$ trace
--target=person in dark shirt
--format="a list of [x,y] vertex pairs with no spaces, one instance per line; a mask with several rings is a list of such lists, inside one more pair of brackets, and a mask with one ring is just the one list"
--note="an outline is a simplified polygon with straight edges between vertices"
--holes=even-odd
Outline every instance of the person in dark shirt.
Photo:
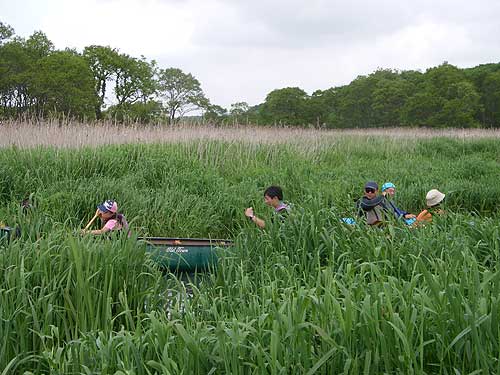
[[377,183],[373,181],[368,181],[364,187],[364,196],[357,201],[356,205],[358,216],[366,219],[366,224],[375,226],[383,224],[386,219],[386,215],[390,211],[384,196],[379,194],[379,187]]
[[[264,200],[265,204],[273,208],[275,213],[281,220],[285,219],[290,211],[290,206],[283,202],[283,193],[281,187],[277,186],[270,186],[265,190],[264,195]],[[264,229],[266,225],[265,221],[254,214],[253,207],[250,207],[245,210],[245,216],[247,217],[259,227],[259,228]]]

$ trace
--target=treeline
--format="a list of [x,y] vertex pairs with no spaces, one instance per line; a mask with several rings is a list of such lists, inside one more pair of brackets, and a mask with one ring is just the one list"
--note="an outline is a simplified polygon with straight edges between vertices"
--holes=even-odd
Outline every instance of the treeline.
[[500,64],[488,64],[466,69],[460,69],[445,62],[439,66],[429,69],[424,73],[416,71],[400,71],[381,69],[367,76],[359,76],[348,85],[315,91],[311,96],[298,87],[275,90],[268,94],[264,103],[247,111],[253,116],[253,120],[267,124],[272,123],[285,123],[293,125],[310,124],[333,128],[412,126],[445,127],[500,127]]
[[[0,22],[0,118],[30,117],[42,118],[63,116],[85,120],[112,119],[116,121],[134,121],[146,123],[171,123],[196,111],[196,117],[208,122],[220,124],[242,124],[308,126],[336,128],[408,126],[449,127],[500,127],[500,63],[487,64],[463,70],[446,62],[425,72],[381,69],[367,76],[360,76],[348,85],[315,91],[311,96],[298,87],[281,88],[270,92],[263,103],[252,107],[244,102],[236,102],[227,109],[211,103],[204,93],[198,80],[191,74],[175,68],[162,69],[155,61],[130,56],[108,46],[87,46],[81,53],[73,49],[57,50],[43,32],[38,31],[26,39],[15,36],[13,28]],[[106,102],[114,103],[107,107]]]
[[[15,118],[24,116],[29,118],[66,117],[87,120],[110,118],[120,121],[159,122],[166,121],[170,123],[194,110],[207,110],[212,106],[202,91],[199,81],[190,74],[175,68],[162,69],[158,67],[155,61],[148,61],[145,57],[135,58],[108,46],[86,46],[82,53],[72,49],[55,50],[54,45],[43,32],[38,31],[26,39],[14,35],[14,31],[11,27],[0,22],[0,116],[4,118]],[[106,107],[107,99],[115,104]]]

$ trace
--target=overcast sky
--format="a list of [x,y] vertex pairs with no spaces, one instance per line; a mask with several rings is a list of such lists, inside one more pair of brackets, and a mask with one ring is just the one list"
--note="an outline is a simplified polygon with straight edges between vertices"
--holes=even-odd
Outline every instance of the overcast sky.
[[203,90],[213,103],[228,108],[232,102],[247,101],[251,106],[262,102],[272,89],[298,86],[311,94],[314,90],[347,84],[360,75],[367,75],[379,68],[424,70],[447,61],[462,68],[500,61],[500,0],[412,0],[352,0],[348,1],[330,0],[74,0],[0,0],[0,21],[11,25],[19,36],[26,38],[37,30],[43,31],[59,50],[69,47],[81,50],[91,44],[108,45],[136,57],[143,55],[149,60],[155,59],[161,68],[176,67],[191,73],[201,82]]

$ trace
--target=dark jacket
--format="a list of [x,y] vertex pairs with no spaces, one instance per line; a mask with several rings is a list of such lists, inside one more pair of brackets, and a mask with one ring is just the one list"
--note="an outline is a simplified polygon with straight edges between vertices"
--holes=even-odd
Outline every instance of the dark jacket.
[[372,199],[369,199],[365,196],[359,199],[356,203],[357,212],[359,217],[364,217],[368,225],[376,225],[380,224],[386,220],[386,216],[390,211],[389,205],[387,201],[383,195],[379,195]]

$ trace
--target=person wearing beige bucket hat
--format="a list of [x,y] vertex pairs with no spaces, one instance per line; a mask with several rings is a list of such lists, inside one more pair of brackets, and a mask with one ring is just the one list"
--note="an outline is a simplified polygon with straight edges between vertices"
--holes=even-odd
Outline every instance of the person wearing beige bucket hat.
[[437,214],[439,215],[444,213],[440,206],[446,195],[438,190],[436,189],[431,189],[426,195],[426,201],[427,209],[425,209],[418,215],[416,219],[418,223],[432,222],[432,217]]

